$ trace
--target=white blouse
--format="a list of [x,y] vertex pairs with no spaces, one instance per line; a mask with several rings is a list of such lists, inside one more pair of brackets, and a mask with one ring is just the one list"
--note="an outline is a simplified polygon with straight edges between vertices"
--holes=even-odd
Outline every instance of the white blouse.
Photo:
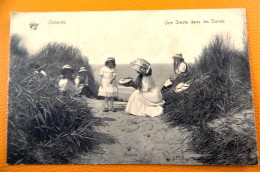
[[179,74],[185,72],[187,67],[185,63],[183,62],[181,62],[178,67],[175,71],[176,74]]
[[84,82],[84,83],[79,82],[81,81],[81,80],[80,76],[77,76],[75,80],[75,84],[77,88],[78,87],[82,84],[84,85],[88,85],[88,76],[86,76],[86,78]]
[[149,91],[155,87],[155,83],[152,77],[153,76],[143,76],[142,81],[142,91],[144,92]]
[[68,93],[73,95],[75,92],[75,87],[74,83],[70,81],[71,80],[64,78],[66,79],[61,79],[59,82],[59,88],[60,92],[68,92]]

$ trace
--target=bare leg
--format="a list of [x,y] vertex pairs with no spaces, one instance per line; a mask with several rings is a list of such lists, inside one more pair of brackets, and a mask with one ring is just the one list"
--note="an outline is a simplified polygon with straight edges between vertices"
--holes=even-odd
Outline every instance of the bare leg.
[[111,108],[114,108],[114,97],[110,97],[111,104]]
[[107,97],[105,97],[104,108],[104,112],[107,112],[109,105],[109,98]]
[[114,109],[114,97],[110,97],[111,106],[111,110],[114,112],[116,112],[116,109]]
[[106,108],[108,108],[109,110],[110,106],[110,97],[106,97],[107,102],[106,103]]

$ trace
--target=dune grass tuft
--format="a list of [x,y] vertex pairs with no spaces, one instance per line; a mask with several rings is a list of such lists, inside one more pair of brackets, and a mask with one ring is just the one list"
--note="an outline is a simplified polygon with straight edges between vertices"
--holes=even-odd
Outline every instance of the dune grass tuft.
[[[248,54],[242,51],[237,50],[231,46],[229,37],[224,37],[217,34],[214,39],[204,48],[202,53],[191,67],[191,72],[187,81],[190,85],[189,89],[179,93],[176,93],[171,90],[167,90],[163,95],[165,101],[163,119],[172,126],[180,126],[185,127],[194,133],[191,145],[196,153],[207,155],[200,159],[203,162],[209,164],[230,164],[235,165],[257,164],[256,157],[249,159],[250,152],[256,152],[255,134],[254,123],[254,118],[251,118],[253,128],[248,128],[247,132],[239,133],[227,127],[222,126],[224,130],[220,134],[208,127],[209,123],[217,119],[222,119],[230,122],[231,118],[226,118],[232,114],[238,113],[248,109],[253,109],[252,95],[251,88],[249,66]],[[243,121],[246,123],[240,124],[246,126],[248,121]],[[237,150],[232,150],[234,145]]]
[[[10,164],[63,164],[70,163],[71,159],[75,157],[77,153],[91,151],[98,141],[94,139],[96,120],[93,116],[91,110],[88,106],[87,102],[83,102],[79,99],[67,96],[60,95],[58,90],[57,83],[60,73],[60,68],[65,64],[72,62],[71,65],[77,69],[84,65],[88,65],[87,61],[83,59],[79,51],[70,46],[57,44],[51,44],[39,51],[39,53],[33,56],[28,53],[21,53],[22,50],[12,50],[17,49],[14,43],[11,47],[9,81],[8,120],[8,140],[7,163]],[[36,65],[47,72],[47,77],[35,73],[33,66]],[[91,68],[89,65],[89,73],[93,76]],[[19,40],[16,36],[11,39]],[[94,90],[95,83],[91,86]],[[21,40],[15,42],[19,44]],[[28,52],[24,50],[22,52]],[[94,78],[90,78],[92,81]]]

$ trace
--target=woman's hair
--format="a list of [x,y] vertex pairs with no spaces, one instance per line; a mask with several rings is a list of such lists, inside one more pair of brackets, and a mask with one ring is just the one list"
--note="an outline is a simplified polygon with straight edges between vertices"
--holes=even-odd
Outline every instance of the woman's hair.
[[116,67],[116,64],[114,60],[110,60],[105,62],[105,66],[108,66],[109,63],[113,63],[114,67]]
[[139,74],[135,82],[137,89],[141,90],[142,88],[142,82],[143,76],[151,76],[152,74],[152,68],[150,68],[148,72],[146,72],[148,73],[144,75],[140,73]]
[[141,74],[140,73],[136,79],[135,83],[136,89],[141,90],[142,88],[142,81],[143,75]]
[[146,72],[148,73],[143,76],[151,76],[152,74],[152,68],[150,68],[148,72]]
[[85,73],[80,73],[82,74],[78,74],[77,77],[79,77],[81,83],[82,82],[83,83],[87,78],[87,73],[83,74]]

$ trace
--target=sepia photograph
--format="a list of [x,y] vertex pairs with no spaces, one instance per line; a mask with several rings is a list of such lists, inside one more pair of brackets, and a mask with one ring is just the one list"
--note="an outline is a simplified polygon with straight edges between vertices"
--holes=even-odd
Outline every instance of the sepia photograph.
[[258,160],[253,99],[252,94],[248,45],[246,13],[246,9],[199,9],[195,10],[166,10],[67,12],[11,12],[10,39],[8,110],[7,163],[11,165],[36,164],[133,164],[188,165],[258,165]]

